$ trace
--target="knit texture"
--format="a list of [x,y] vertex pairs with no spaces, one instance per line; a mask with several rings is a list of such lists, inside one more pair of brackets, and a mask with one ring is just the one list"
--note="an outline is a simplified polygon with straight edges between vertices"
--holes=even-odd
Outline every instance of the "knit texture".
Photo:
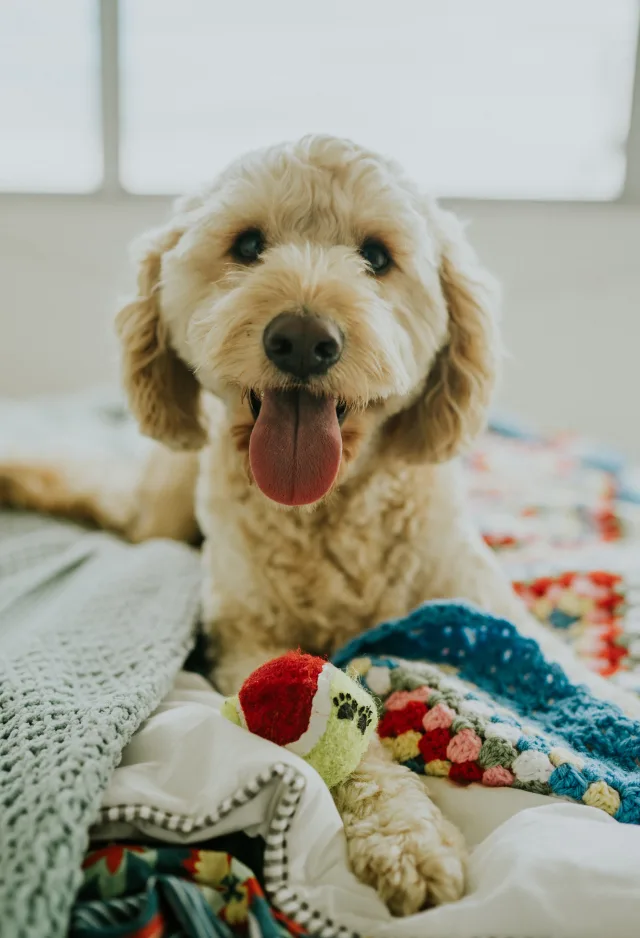
[[448,602],[427,603],[405,618],[381,625],[347,644],[333,660],[340,667],[351,665],[360,675],[364,685],[382,701],[382,715],[377,732],[396,759],[416,772],[447,777],[461,784],[476,782],[491,786],[509,786],[543,794],[560,796],[602,809],[621,822],[640,824],[640,724],[624,715],[617,706],[594,697],[584,685],[574,685],[559,666],[546,661],[536,642],[521,635],[511,623],[493,617],[467,604]]
[[159,541],[133,547],[109,536],[35,516],[7,512],[0,515],[0,931],[1,938],[57,938],[66,934],[74,896],[82,881],[81,863],[88,844],[88,829],[99,811],[102,795],[124,747],[136,729],[166,694],[189,649],[198,611],[200,567],[197,554],[185,546]]

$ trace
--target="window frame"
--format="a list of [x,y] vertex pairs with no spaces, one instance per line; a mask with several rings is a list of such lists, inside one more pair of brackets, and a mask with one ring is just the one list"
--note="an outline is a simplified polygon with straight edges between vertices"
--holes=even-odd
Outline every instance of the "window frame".
[[[130,192],[123,187],[120,180],[119,140],[120,134],[120,79],[119,68],[120,46],[119,36],[120,0],[97,0],[99,9],[99,36],[101,123],[103,167],[103,182],[95,191],[83,193],[67,193],[11,192],[0,189],[0,201],[22,199],[38,201],[83,200],[166,203],[168,197],[164,194],[142,194]],[[619,196],[610,200],[592,199],[518,199],[502,198],[488,199],[477,197],[441,200],[447,202],[493,205],[497,206],[542,205],[554,206],[573,205],[640,205],[640,27],[637,40],[631,115],[626,145],[626,170],[624,186]]]

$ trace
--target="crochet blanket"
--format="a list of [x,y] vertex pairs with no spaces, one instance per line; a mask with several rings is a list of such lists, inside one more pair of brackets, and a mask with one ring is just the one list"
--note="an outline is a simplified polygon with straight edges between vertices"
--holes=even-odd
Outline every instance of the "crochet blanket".
[[7,512],[0,514],[0,830],[0,935],[5,938],[57,938],[66,934],[73,898],[82,881],[81,863],[88,844],[88,831],[100,808],[102,796],[123,749],[136,729],[167,693],[189,649],[197,615],[199,592],[199,561],[196,553],[178,544],[160,541],[133,547],[104,534],[33,516]]
[[496,551],[506,573],[535,616],[565,639],[589,667],[631,691],[640,692],[640,470],[626,466],[618,456],[589,445],[581,438],[564,435],[553,438],[537,436],[501,422],[484,435],[466,461],[472,511],[487,543]]
[[369,690],[381,700],[382,715],[377,732],[396,759],[418,773],[447,777],[460,785],[475,782],[494,787],[508,786],[542,794],[560,796],[601,809],[622,822],[640,824],[640,723],[625,717],[616,706],[593,697],[585,686],[572,684],[560,667],[545,660],[535,641],[521,636],[510,622],[494,618],[469,605],[449,602],[427,603],[406,618],[384,624],[353,640],[333,659],[339,667],[353,666]]

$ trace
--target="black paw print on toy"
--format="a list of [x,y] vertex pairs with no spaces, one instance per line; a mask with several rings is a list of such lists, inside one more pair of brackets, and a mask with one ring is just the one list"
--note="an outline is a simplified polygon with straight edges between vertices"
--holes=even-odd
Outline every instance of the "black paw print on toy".
[[340,692],[333,700],[334,705],[338,707],[337,714],[338,719],[345,719],[355,721],[358,728],[363,735],[373,719],[370,710],[364,705],[359,705],[349,693]]

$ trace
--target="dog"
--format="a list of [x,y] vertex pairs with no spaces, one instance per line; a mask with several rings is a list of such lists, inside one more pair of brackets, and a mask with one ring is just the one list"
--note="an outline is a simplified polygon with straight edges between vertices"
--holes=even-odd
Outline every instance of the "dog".
[[[203,535],[204,615],[212,645],[213,681],[223,693],[233,693],[253,668],[293,647],[327,656],[360,632],[434,598],[462,598],[513,621],[574,677],[636,714],[639,704],[583,668],[565,647],[526,612],[468,517],[456,457],[483,427],[500,359],[496,285],[478,261],[458,220],[423,194],[396,164],[346,140],[314,136],[244,156],[195,195],[178,200],[168,224],[151,232],[138,246],[137,293],[117,314],[127,398],[142,432],[160,443],[137,484],[93,466],[9,464],[0,467],[0,500],[90,520],[137,541],[158,535],[191,540],[199,527]],[[460,834],[432,803],[418,777],[391,761],[376,741],[355,774],[335,792],[354,873],[376,889],[394,915],[405,915],[463,895],[466,847]]]

